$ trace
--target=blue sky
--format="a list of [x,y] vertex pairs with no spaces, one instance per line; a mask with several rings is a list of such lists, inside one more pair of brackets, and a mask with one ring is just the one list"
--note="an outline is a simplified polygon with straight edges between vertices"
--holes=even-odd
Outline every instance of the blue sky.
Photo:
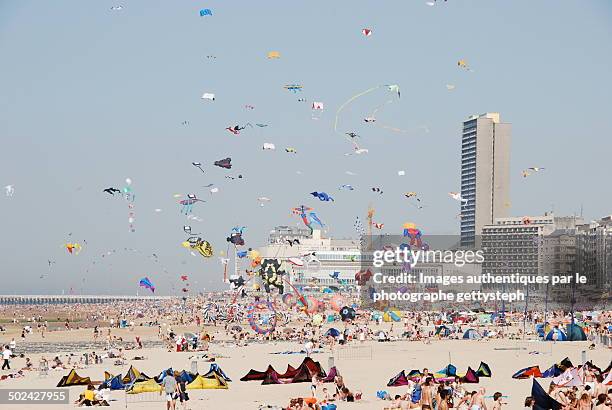
[[[314,207],[333,236],[355,236],[353,223],[372,204],[388,232],[397,232],[405,221],[413,221],[427,233],[457,233],[458,204],[446,194],[459,189],[460,123],[471,114],[497,110],[512,125],[512,215],[540,214],[552,209],[558,214],[576,213],[582,205],[587,220],[612,213],[609,187],[611,136],[612,4],[607,1],[450,1],[430,7],[423,1],[267,1],[263,2],[177,1],[4,1],[0,2],[0,44],[2,68],[0,79],[0,186],[15,185],[14,197],[0,196],[0,255],[4,277],[3,293],[54,293],[71,288],[90,293],[135,293],[139,277],[150,276],[162,294],[171,293],[179,274],[191,274],[194,288],[222,288],[220,262],[193,257],[179,243],[185,239],[182,226],[189,223],[218,250],[226,250],[225,238],[234,225],[246,225],[247,246],[259,246],[274,225],[301,223],[289,211],[300,203]],[[332,130],[336,109],[353,95],[380,84],[400,84],[401,99],[385,106],[377,115],[378,121],[411,132],[397,133],[364,123],[362,118],[391,97],[389,92],[381,88],[353,102],[340,115],[340,130],[358,132],[368,155],[344,156],[353,146]],[[127,203],[100,192],[108,186],[122,187],[129,176],[136,194],[136,233],[127,231]],[[175,193],[194,193],[208,201],[193,208],[203,222],[190,222],[180,214]],[[110,249],[137,248],[143,256],[156,252],[168,275],[146,257],[127,252],[92,268],[94,257]],[[70,257],[61,246],[69,240],[88,241],[80,255]],[[225,126],[248,123],[269,123],[268,128],[248,128],[238,135],[228,133]],[[420,211],[408,204],[402,193],[418,191],[426,207]],[[230,156],[235,166],[230,172],[211,165],[213,161]],[[318,120],[313,120],[309,103],[319,100],[326,105]],[[320,202],[309,195],[310,191],[324,191],[335,197],[335,202]],[[523,180],[520,170],[534,165],[547,170]],[[303,92],[294,94],[282,88],[287,83],[303,84]],[[466,59],[475,72],[457,69],[458,59]],[[203,91],[217,94],[214,102],[200,100]],[[212,196],[204,186],[214,182],[221,190]],[[267,51],[281,51],[281,59],[267,60]],[[262,208],[255,199],[261,195],[273,199]],[[277,151],[262,151],[264,141],[276,144]],[[191,165],[192,160],[204,163],[205,175]],[[341,184],[355,185],[356,191],[337,191]],[[211,8],[213,16],[199,17],[200,8]],[[374,185],[383,188],[383,196],[370,192]],[[286,146],[296,147],[297,155],[285,154]],[[372,28],[372,37],[363,37],[362,28]],[[50,274],[40,279],[48,271],[47,260],[55,261]],[[242,181],[224,178],[243,173]],[[408,174],[398,178],[400,168]]]

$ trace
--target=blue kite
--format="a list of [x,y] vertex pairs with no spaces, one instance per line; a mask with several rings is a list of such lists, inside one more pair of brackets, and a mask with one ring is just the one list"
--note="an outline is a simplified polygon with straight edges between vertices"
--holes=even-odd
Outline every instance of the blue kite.
[[154,293],[155,291],[155,287],[148,277],[145,277],[139,281],[139,284],[140,286],[150,290]]
[[316,192],[311,192],[310,194],[317,198],[321,201],[334,201],[334,199],[328,194],[324,192],[318,192],[314,191]]
[[208,16],[206,15],[211,16],[213,15],[211,9],[201,9],[200,12],[199,11],[201,17]]

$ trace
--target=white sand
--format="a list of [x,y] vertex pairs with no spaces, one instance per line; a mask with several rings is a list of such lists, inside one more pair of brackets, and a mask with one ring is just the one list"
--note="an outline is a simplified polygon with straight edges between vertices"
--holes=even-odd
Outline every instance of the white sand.
[[[448,364],[451,351],[451,361],[457,368],[459,373],[465,372],[469,364],[475,371],[481,360],[489,364],[493,373],[493,378],[482,378],[479,385],[465,385],[469,389],[476,389],[480,386],[487,388],[487,396],[499,391],[508,396],[509,409],[521,409],[525,398],[530,392],[532,380],[514,380],[510,377],[518,369],[532,365],[539,365],[542,371],[567,356],[576,364],[581,363],[581,351],[587,350],[587,358],[600,367],[607,366],[612,355],[608,349],[599,348],[589,352],[587,342],[566,342],[560,343],[498,340],[494,341],[460,341],[433,341],[429,346],[421,342],[356,343],[347,347],[341,347],[340,355],[351,355],[355,349],[363,352],[363,348],[353,349],[352,346],[365,346],[365,350],[372,349],[373,359],[359,358],[337,358],[334,362],[342,374],[348,387],[353,391],[362,390],[364,400],[356,403],[337,403],[339,409],[382,409],[386,403],[376,399],[376,390],[386,390],[392,394],[405,393],[406,387],[392,388],[385,387],[388,380],[402,370],[429,368],[432,372],[439,370]],[[229,390],[200,390],[190,391],[189,409],[257,409],[260,404],[286,405],[290,397],[309,396],[310,383],[286,385],[261,385],[259,381],[247,382],[238,381],[252,368],[262,371],[271,363],[278,372],[284,372],[288,363],[296,367],[306,355],[274,355],[269,353],[276,351],[300,350],[301,346],[286,341],[264,345],[256,344],[243,347],[211,345],[211,352],[227,356],[216,361],[232,380]],[[170,367],[176,370],[191,369],[190,357],[194,352],[170,352],[160,349],[144,349],[126,352],[127,359],[137,355],[144,355],[148,360],[131,362],[136,368],[150,376],[156,375],[163,369]],[[51,370],[47,378],[40,378],[37,371],[27,372],[26,378],[6,380],[0,383],[1,389],[20,388],[53,388],[68,370],[56,371]],[[98,381],[102,380],[104,370],[117,374],[124,374],[131,364],[119,367],[111,365],[114,359],[106,359],[104,364],[92,365],[85,369],[77,370],[78,374]],[[147,408],[164,409],[165,405],[161,397],[148,393],[148,398],[154,397],[158,402],[138,402],[139,397],[130,397],[129,408]],[[124,409],[126,394],[122,391],[113,391],[111,407]],[[330,352],[312,355],[327,371]],[[80,386],[69,388],[71,403],[84,388]],[[210,364],[199,360],[198,371],[206,373]],[[70,332],[58,332],[51,338],[70,338]],[[22,367],[25,359],[14,359],[13,368]],[[517,348],[518,346],[527,350],[493,350],[497,348]],[[547,389],[550,379],[540,379],[541,384]],[[67,408],[64,405],[34,407],[39,408]],[[39,355],[31,355],[33,362],[37,367]],[[33,406],[15,406],[5,408],[34,408]],[[530,351],[540,351],[538,355],[529,354]],[[329,384],[329,390],[333,391],[333,385]],[[46,354],[49,359],[54,356]]]

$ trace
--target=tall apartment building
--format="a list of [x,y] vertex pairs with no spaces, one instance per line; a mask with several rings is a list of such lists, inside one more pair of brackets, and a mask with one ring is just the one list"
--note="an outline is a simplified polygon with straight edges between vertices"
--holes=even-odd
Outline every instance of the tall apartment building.
[[487,113],[470,116],[463,124],[461,154],[461,195],[463,199],[468,200],[461,203],[461,220],[460,229],[462,246],[475,246],[483,227],[494,223],[495,219],[507,216],[510,205],[510,164],[511,124],[501,122],[499,113]]

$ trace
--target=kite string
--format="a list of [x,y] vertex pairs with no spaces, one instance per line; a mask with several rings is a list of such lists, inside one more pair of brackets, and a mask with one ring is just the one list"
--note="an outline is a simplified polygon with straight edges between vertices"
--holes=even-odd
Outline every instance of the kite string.
[[338,127],[339,115],[344,108],[353,101],[360,97],[378,89],[383,87],[379,85],[366,90],[352,97],[340,106],[338,110],[336,112],[334,124],[334,132],[338,133]]

